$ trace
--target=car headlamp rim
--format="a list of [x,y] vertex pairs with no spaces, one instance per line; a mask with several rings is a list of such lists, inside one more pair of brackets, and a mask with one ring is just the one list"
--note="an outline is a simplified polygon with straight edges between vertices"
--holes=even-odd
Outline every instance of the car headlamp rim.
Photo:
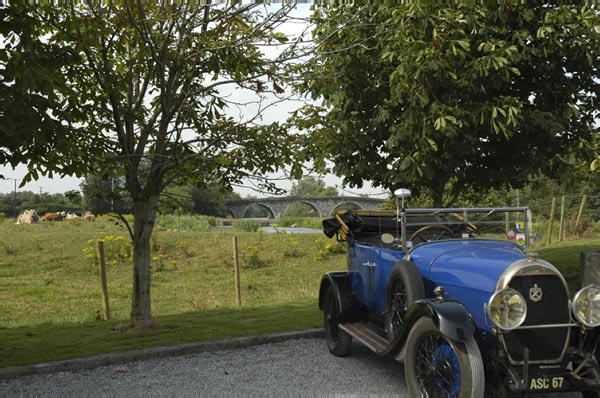
[[584,326],[592,328],[600,326],[600,319],[596,322],[589,322],[584,319],[578,315],[578,303],[580,303],[580,299],[583,294],[593,289],[597,290],[600,295],[600,286],[591,284],[584,287],[577,292],[573,297],[570,303],[571,308],[571,312],[576,321],[584,325]]
[[[527,317],[527,305],[525,300],[522,294],[516,290],[508,287],[499,290],[493,293],[488,302],[486,306],[487,315],[490,319],[493,325],[500,329],[504,331],[510,331],[516,329],[521,326]],[[523,312],[521,316],[521,320],[513,326],[509,327],[505,325],[500,325],[494,321],[494,317],[492,313],[492,303],[497,296],[503,295],[508,292],[517,296],[521,302],[523,306]]]

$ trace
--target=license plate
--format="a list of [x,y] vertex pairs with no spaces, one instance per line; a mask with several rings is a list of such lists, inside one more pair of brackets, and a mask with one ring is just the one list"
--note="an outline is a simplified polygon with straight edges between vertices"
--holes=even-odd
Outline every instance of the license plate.
[[558,390],[567,388],[567,382],[563,376],[556,376],[554,377],[534,377],[529,380],[529,391],[535,391]]

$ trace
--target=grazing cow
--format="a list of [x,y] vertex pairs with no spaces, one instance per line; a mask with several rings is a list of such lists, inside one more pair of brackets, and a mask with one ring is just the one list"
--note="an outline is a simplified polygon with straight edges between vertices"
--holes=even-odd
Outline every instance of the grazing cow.
[[86,211],[83,217],[85,221],[95,221],[95,217],[93,213],[89,211]]
[[79,216],[78,215],[74,213],[68,212],[65,217],[67,221],[68,220],[74,219],[78,219],[81,217]]
[[61,221],[63,217],[61,214],[62,213],[56,212],[58,213],[46,213],[43,217],[42,215],[41,221]]
[[16,224],[28,224],[39,223],[40,219],[36,210],[34,209],[30,209],[28,210],[24,210],[22,214],[19,215],[17,219]]

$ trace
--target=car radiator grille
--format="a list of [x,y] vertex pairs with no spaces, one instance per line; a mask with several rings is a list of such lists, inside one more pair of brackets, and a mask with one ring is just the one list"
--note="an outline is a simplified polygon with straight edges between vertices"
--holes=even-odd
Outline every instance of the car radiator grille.
[[[527,316],[522,326],[535,325],[560,324],[568,324],[570,320],[568,304],[568,294],[561,278],[556,275],[528,275],[524,276],[515,276],[508,285],[522,294],[527,304]],[[529,349],[529,361],[538,362],[551,362],[560,360],[570,332],[568,327],[559,327],[555,328],[543,328],[515,330],[503,335],[505,347],[512,361],[523,362],[525,346]],[[530,299],[530,290],[536,283],[542,291],[542,299],[536,303]]]

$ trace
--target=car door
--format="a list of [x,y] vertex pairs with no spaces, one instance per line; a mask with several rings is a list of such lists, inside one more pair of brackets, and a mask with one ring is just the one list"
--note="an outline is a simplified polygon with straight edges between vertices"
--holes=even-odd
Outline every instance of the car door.
[[355,246],[356,253],[355,262],[355,271],[353,277],[353,290],[357,298],[365,305],[372,308],[372,283],[373,275],[372,270],[375,265],[376,254],[373,246],[365,245],[356,243]]
[[370,282],[371,300],[372,304],[379,313],[384,313],[386,309],[387,286],[390,275],[396,263],[404,259],[404,252],[397,250],[392,250],[381,248],[377,248],[374,250],[375,258],[371,267],[371,277]]

